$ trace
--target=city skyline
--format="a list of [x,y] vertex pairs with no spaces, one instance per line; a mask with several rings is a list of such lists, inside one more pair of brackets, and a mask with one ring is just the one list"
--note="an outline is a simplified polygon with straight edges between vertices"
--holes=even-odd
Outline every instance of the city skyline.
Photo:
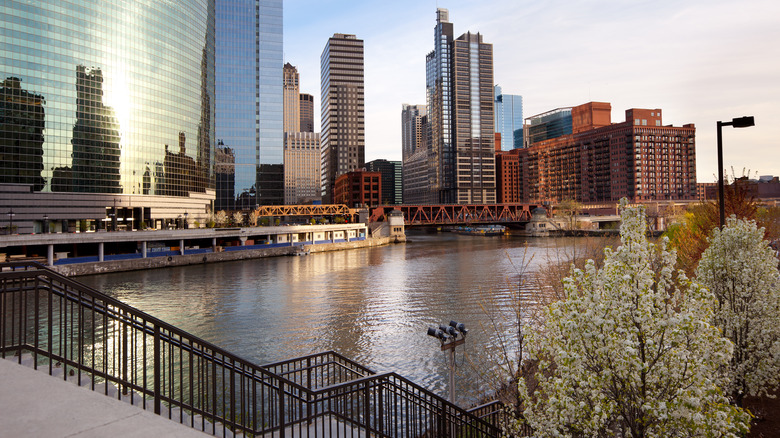
[[628,108],[664,108],[666,124],[694,123],[697,128],[697,181],[714,182],[717,171],[715,122],[745,115],[755,116],[757,126],[742,130],[724,130],[724,162],[728,175],[750,171],[750,176],[780,173],[780,155],[773,153],[780,129],[772,123],[780,117],[780,110],[773,104],[780,99],[780,88],[772,80],[780,74],[779,48],[773,44],[780,39],[780,28],[776,23],[780,6],[769,1],[751,0],[740,4],[698,1],[681,4],[668,1],[625,4],[613,1],[535,3],[504,1],[475,4],[463,1],[398,2],[324,3],[308,0],[285,0],[285,61],[297,66],[301,75],[301,91],[312,93],[318,91],[320,43],[336,32],[358,34],[365,42],[366,120],[366,159],[401,159],[401,104],[425,104],[425,56],[431,47],[436,8],[448,8],[456,32],[481,32],[494,46],[495,81],[505,93],[523,95],[525,117],[561,107],[574,106],[593,101],[611,101],[615,121]]

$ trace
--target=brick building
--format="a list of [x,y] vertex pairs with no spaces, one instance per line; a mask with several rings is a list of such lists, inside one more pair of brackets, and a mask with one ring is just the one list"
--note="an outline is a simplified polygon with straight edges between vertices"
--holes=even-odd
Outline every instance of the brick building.
[[334,203],[339,204],[344,204],[350,207],[355,207],[363,205],[370,207],[374,207],[380,205],[381,195],[381,174],[378,172],[361,171],[352,171],[341,175],[336,179],[334,187]]
[[695,128],[692,123],[678,127],[662,124],[662,111],[658,109],[626,109],[626,121],[613,124],[610,119],[611,104],[601,102],[591,102],[571,108],[572,133],[549,138],[533,142],[533,136],[526,149],[520,149],[518,153],[518,165],[520,176],[520,190],[523,202],[558,202],[568,199],[584,202],[616,201],[625,196],[631,201],[693,199],[697,196],[695,170]]

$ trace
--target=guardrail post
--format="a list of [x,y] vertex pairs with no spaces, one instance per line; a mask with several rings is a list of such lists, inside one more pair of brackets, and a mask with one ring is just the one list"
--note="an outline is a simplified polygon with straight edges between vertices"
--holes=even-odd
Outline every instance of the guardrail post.
[[285,411],[284,388],[284,382],[279,380],[279,433],[280,431],[279,438],[285,438],[285,428],[284,430],[285,422]]
[[154,413],[158,415],[161,413],[161,360],[160,330],[160,328],[156,323],[154,329],[154,356],[153,360],[154,364],[154,374],[153,378],[154,392]]

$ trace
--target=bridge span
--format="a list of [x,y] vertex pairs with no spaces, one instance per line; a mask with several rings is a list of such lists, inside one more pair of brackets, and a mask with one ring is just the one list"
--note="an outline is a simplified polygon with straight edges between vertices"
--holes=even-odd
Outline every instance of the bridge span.
[[465,204],[435,205],[400,205],[380,206],[371,209],[370,222],[384,221],[389,213],[394,210],[401,211],[404,215],[405,225],[445,225],[491,223],[511,223],[528,222],[531,218],[531,212],[542,204],[518,204],[501,204],[471,205]]

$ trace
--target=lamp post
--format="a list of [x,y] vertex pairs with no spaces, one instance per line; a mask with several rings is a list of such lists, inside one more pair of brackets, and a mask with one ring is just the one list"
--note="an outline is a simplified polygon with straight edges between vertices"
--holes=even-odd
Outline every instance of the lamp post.
[[48,215],[46,214],[45,213],[43,217],[44,221],[44,229],[43,233],[45,233],[45,234],[49,232],[48,223]]
[[10,235],[13,234],[13,218],[15,215],[15,214],[11,208],[7,214],[9,218],[9,230],[8,234]]
[[744,117],[734,118],[729,122],[717,121],[717,142],[718,164],[718,189],[719,211],[719,224],[721,228],[725,225],[725,211],[724,188],[723,167],[724,169],[722,151],[722,126],[731,126],[735,128],[742,128],[754,126],[754,116],[742,116]]
[[449,351],[449,363],[450,367],[449,384],[449,401],[455,405],[455,347],[464,344],[468,331],[463,323],[459,323],[455,321],[450,321],[449,326],[440,325],[438,329],[430,326],[427,331],[428,335],[439,339],[441,344],[441,351]]

